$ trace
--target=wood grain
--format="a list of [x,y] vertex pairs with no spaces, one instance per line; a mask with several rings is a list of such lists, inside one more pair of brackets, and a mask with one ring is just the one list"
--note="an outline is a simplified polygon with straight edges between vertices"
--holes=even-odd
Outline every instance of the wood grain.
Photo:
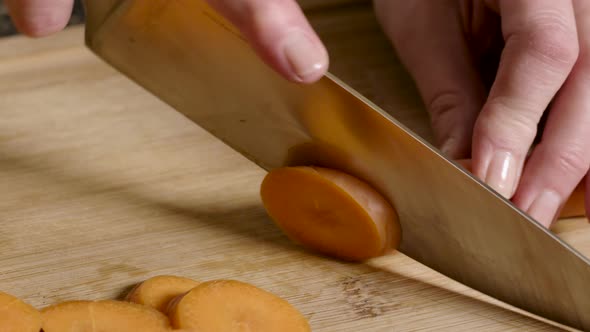
[[[314,331],[557,331],[561,329],[470,290],[398,253],[362,264],[344,264],[308,253],[291,244],[272,224],[261,207],[258,191],[264,172],[93,56],[83,45],[83,31],[73,27],[51,38],[39,40],[13,38],[0,43],[0,288],[40,307],[63,300],[111,298],[125,293],[134,283],[158,274],[176,274],[204,280],[216,278],[234,278],[260,286],[288,299],[309,318]],[[369,10],[351,10],[309,15],[332,54],[332,71],[423,136],[429,138],[428,120],[412,86],[399,77],[405,75],[386,39],[381,34]],[[590,230],[584,219],[571,219],[556,225],[555,231],[586,255],[590,254]]]

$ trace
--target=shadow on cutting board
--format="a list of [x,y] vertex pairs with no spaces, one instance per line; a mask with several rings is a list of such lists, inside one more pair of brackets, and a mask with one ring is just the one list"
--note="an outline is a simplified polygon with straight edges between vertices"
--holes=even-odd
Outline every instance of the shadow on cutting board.
[[[479,318],[497,322],[496,316],[502,317],[501,323],[505,321],[507,326],[512,326],[511,320],[517,321],[518,326],[529,326],[539,330],[559,330],[553,326],[518,313],[492,304],[482,300],[447,289],[396,271],[396,266],[379,266],[370,262],[359,264],[337,262],[301,249],[292,243],[272,224],[261,205],[246,205],[231,209],[225,209],[208,205],[190,204],[164,199],[160,199],[151,192],[136,185],[127,185],[116,178],[116,174],[93,174],[91,170],[83,173],[78,170],[70,170],[67,166],[49,158],[39,159],[15,154],[0,150],[0,172],[12,176],[18,176],[20,172],[33,177],[42,185],[55,186],[66,186],[69,191],[81,196],[92,196],[106,191],[118,193],[113,199],[118,206],[125,205],[137,206],[161,213],[179,215],[192,224],[216,228],[219,232],[230,232],[253,242],[261,241],[283,251],[292,252],[299,252],[311,262],[307,268],[326,269],[326,265],[333,265],[338,274],[338,284],[325,286],[339,288],[336,294],[342,294],[340,299],[356,319],[364,319],[387,315],[414,315],[421,312],[425,314],[432,313],[434,309],[446,312],[453,312],[453,306],[461,315],[470,314]],[[124,288],[119,297],[120,299],[132,288]],[[314,313],[308,313],[312,318]]]

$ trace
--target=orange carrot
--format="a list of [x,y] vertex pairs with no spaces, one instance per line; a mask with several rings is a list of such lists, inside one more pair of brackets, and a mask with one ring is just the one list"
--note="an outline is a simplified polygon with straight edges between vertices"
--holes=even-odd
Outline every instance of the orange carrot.
[[150,307],[128,302],[109,300],[103,300],[101,301],[72,301],[64,302],[45,308],[41,310],[42,324],[43,332],[128,332],[132,331],[151,332],[168,332],[171,330],[169,321],[166,315]]
[[[561,219],[577,217],[586,217],[585,200],[585,181],[581,181],[564,204],[560,212],[558,219]],[[472,166],[471,159],[462,159],[457,161],[461,165],[468,171],[471,172],[472,170]]]
[[260,193],[263,204],[269,216],[290,239],[307,248],[329,256],[351,261],[360,261],[382,255],[397,247],[401,239],[401,229],[395,209],[382,195],[365,182],[344,172],[321,167],[296,166],[274,169],[268,173],[262,182]]
[[220,331],[293,332],[306,332],[311,331],[309,324],[303,315],[285,300],[271,293],[249,284],[233,280],[215,280],[202,283],[186,293],[178,297],[170,303],[169,316],[173,328],[189,331]]
[[162,275],[150,278],[140,283],[127,295],[126,300],[135,303],[149,306],[154,308],[161,312],[165,313],[169,302],[174,298],[188,291],[198,285],[199,282],[186,277]]
[[585,185],[585,181],[582,181],[575,189],[570,196],[564,205],[560,213],[560,218],[586,217],[585,200],[585,192],[586,188]]
[[39,332],[41,329],[41,317],[40,312],[30,305],[12,295],[6,293],[0,292],[0,332]]

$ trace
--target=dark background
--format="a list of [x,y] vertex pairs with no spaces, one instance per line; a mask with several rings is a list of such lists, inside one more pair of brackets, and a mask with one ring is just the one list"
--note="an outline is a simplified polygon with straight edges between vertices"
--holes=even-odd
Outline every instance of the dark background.
[[[16,34],[17,32],[12,22],[4,5],[4,1],[0,0],[0,37],[8,36]],[[84,15],[81,3],[81,0],[76,0],[74,8],[71,19],[69,25],[74,25],[79,24],[84,22]]]

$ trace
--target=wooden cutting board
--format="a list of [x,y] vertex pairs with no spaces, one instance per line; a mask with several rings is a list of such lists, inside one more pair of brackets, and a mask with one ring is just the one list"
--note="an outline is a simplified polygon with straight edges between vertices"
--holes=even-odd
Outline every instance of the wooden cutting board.
[[[271,223],[261,206],[257,190],[266,173],[93,56],[83,45],[83,29],[73,27],[51,38],[34,40],[17,37],[0,41],[0,290],[19,296],[39,308],[63,300],[116,298],[127,291],[134,283],[158,274],[178,274],[198,279],[229,278],[249,282],[286,298],[308,317],[315,331],[556,331],[560,329],[456,283],[399,253],[361,264],[344,264],[308,253],[290,243]],[[414,89],[367,8],[351,8],[328,12],[316,11],[310,17],[332,53],[332,71],[423,136],[430,139],[429,123]],[[590,254],[590,229],[584,219],[571,219],[558,224],[555,231],[586,255]]]

